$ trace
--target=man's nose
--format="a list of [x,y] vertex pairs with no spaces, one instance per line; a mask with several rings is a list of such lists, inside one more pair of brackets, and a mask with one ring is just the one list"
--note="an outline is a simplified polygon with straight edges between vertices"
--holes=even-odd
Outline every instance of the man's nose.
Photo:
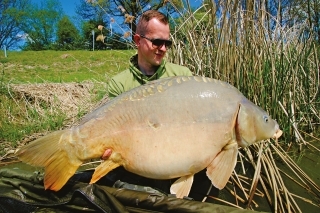
[[165,52],[167,51],[166,45],[164,44],[161,45],[161,47],[160,45],[158,49]]

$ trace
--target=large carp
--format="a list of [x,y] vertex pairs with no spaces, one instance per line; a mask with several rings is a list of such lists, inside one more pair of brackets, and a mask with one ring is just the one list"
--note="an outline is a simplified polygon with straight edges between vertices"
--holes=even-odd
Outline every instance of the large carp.
[[236,164],[238,146],[245,147],[259,141],[281,135],[281,131],[276,121],[272,120],[266,112],[248,100],[234,87],[221,81],[203,77],[189,77],[181,76],[157,80],[138,87],[120,95],[87,115],[80,124],[69,129],[54,132],[36,140],[18,150],[17,155],[21,160],[36,166],[45,167],[44,185],[46,189],[59,190],[76,171],[81,164],[89,159],[100,158],[108,149],[111,155],[96,168],[90,183],[94,183],[116,167],[122,166],[129,171],[152,179],[168,179],[180,177],[170,189],[180,197],[188,194],[192,184],[194,174],[207,168],[207,175],[214,186],[220,189],[225,186]]

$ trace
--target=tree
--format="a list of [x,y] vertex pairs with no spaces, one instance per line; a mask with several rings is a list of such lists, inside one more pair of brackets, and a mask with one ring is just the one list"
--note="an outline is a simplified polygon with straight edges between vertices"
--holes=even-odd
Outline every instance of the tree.
[[7,49],[13,48],[17,48],[19,44],[19,42],[23,40],[24,35],[21,31],[21,27],[19,22],[17,21],[23,14],[30,2],[29,1],[31,0],[0,0],[0,47],[6,46]]
[[[101,25],[103,26],[105,24],[100,20],[90,20],[83,22],[82,29],[83,34],[83,38],[87,41],[88,45],[88,49],[92,49],[93,42],[91,41],[94,39],[96,41],[99,35],[101,35],[102,32],[98,29],[98,26]],[[106,45],[103,42],[105,41],[101,40],[99,41],[101,42],[95,42],[95,50],[96,49],[106,49]],[[95,38],[93,38],[91,37],[93,36],[92,31],[94,31],[94,34]],[[106,35],[105,33],[104,35]]]
[[[159,1],[151,0],[142,0],[138,1],[134,0],[82,0],[78,6],[77,4],[77,14],[86,19],[95,19],[102,18],[105,23],[109,23],[120,18],[123,20],[123,23],[116,23],[120,29],[119,28],[118,32],[128,33],[129,31],[133,37],[136,30],[136,26],[138,17],[145,11],[151,9],[159,10],[163,12],[168,15],[177,12],[176,9],[182,8],[182,0],[176,0],[170,1],[164,0]],[[126,27],[129,30],[125,30]]]
[[30,4],[27,10],[23,16],[21,16],[19,21],[21,25],[21,29],[27,34],[27,41],[25,49],[30,50],[40,50],[49,49],[51,44],[55,41],[57,26],[58,22],[63,14],[62,10],[62,6],[58,0],[46,0],[48,1],[43,0],[39,6],[35,4]]
[[68,17],[69,16],[63,16],[63,18],[58,22],[57,29],[57,42],[60,48],[58,49],[74,49],[76,48],[75,43],[76,45],[76,41],[78,41],[80,36],[78,31],[74,24],[72,23]]
[[314,31],[315,41],[316,39],[320,45],[320,1],[318,0],[295,0],[291,2],[290,1],[290,6],[288,10],[288,16],[290,17],[290,21],[292,25],[295,24],[303,23],[307,21],[308,25],[309,31]]

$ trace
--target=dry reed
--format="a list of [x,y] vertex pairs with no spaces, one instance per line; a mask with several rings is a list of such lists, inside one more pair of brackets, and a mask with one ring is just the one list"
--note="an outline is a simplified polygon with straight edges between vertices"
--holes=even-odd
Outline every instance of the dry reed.
[[[316,129],[320,122],[319,111],[319,59],[316,45],[311,36],[302,39],[308,25],[307,21],[291,26],[282,25],[280,21],[280,13],[274,16],[267,12],[265,1],[233,1],[228,1],[208,1],[196,10],[191,10],[187,2],[184,11],[177,11],[183,17],[175,21],[176,25],[172,32],[173,46],[168,58],[172,61],[189,67],[195,75],[211,77],[226,81],[235,86],[248,98],[269,112],[278,121],[285,134],[280,139],[291,147],[309,144],[305,138],[308,134]],[[269,142],[264,142],[242,150],[239,155],[238,174],[236,170],[231,178],[232,185],[228,185],[225,190],[234,197],[232,204],[244,208],[259,209],[257,198],[266,200],[273,212],[301,212],[301,201],[319,207],[320,193],[319,188],[308,176],[290,157],[275,140],[275,145]],[[296,194],[292,188],[287,182],[288,178],[295,187],[303,189],[306,197]],[[253,174],[247,172],[248,167],[256,170]],[[282,167],[290,171],[290,174],[285,173]]]

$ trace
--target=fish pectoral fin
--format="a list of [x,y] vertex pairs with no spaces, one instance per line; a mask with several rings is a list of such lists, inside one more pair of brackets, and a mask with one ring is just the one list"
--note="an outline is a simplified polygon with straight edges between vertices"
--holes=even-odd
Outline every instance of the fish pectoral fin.
[[206,173],[209,178],[214,186],[219,189],[220,189],[224,188],[232,173],[236,164],[237,160],[238,146],[236,142],[231,142],[233,143],[228,143],[223,149],[215,158],[207,168],[207,169]]
[[122,165],[117,162],[115,162],[109,159],[110,160],[103,161],[100,165],[95,168],[95,172],[93,174],[91,179],[90,184],[97,182],[100,178],[104,176],[112,170]]
[[188,175],[180,178],[173,183],[170,189],[170,193],[172,194],[176,194],[176,197],[179,198],[183,198],[184,196],[188,196],[190,192],[194,177],[193,175]]

